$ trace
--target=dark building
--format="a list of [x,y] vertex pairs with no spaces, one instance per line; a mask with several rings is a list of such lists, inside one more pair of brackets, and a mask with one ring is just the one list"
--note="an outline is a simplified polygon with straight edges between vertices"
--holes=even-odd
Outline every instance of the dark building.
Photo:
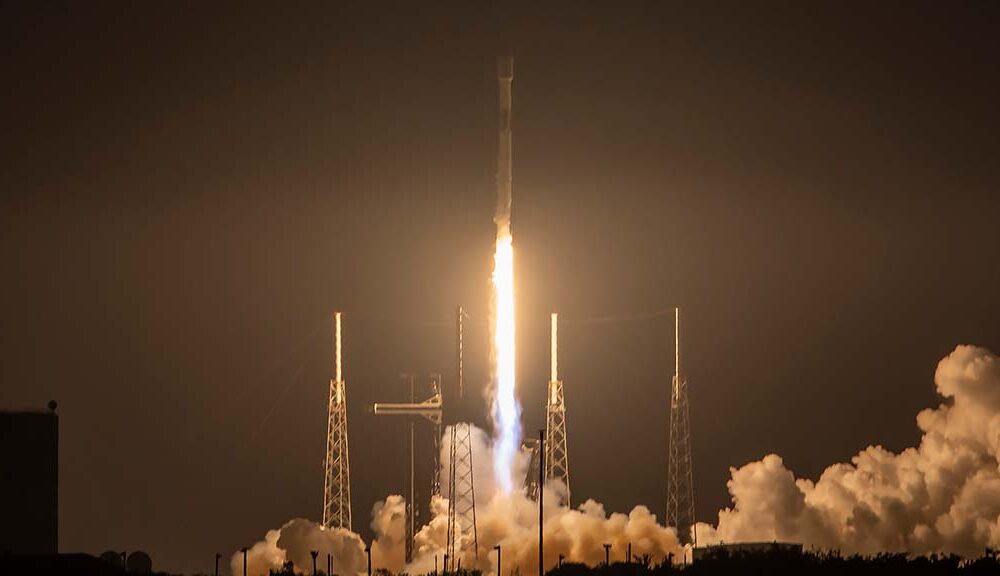
[[762,555],[775,552],[797,554],[801,554],[803,550],[803,544],[790,542],[772,541],[770,542],[749,542],[723,543],[693,548],[693,561],[714,557],[729,557],[745,555]]
[[125,574],[120,565],[107,562],[91,555],[83,554],[55,554],[51,555],[18,555],[8,556],[0,555],[0,574],[8,574],[20,576],[52,576],[56,575],[79,576],[120,576]]
[[53,401],[48,412],[0,412],[0,511],[0,553],[13,554],[55,554],[58,550],[58,419]]

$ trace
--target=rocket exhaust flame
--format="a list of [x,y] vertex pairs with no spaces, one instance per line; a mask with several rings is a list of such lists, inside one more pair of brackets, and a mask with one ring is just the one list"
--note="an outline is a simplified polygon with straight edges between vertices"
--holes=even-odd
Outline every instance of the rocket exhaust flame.
[[515,363],[515,338],[512,237],[497,238],[494,262],[493,282],[495,319],[493,327],[495,363],[495,384],[493,413],[496,426],[497,445],[494,454],[494,471],[499,486],[504,493],[509,493],[513,487],[512,468],[520,442],[520,406],[516,396]]
[[520,407],[516,395],[515,362],[515,322],[513,256],[511,225],[512,170],[511,89],[513,70],[512,57],[501,57],[498,62],[499,102],[499,144],[497,174],[497,207],[494,219],[497,226],[497,233],[492,280],[493,290],[493,321],[492,325],[494,370],[493,415],[495,427],[494,474],[501,492],[508,493],[513,489],[512,467],[520,444]]

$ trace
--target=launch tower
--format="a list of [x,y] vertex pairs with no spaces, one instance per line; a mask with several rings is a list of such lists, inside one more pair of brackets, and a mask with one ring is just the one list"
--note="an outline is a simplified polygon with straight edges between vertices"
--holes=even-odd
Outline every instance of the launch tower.
[[558,342],[557,338],[558,316],[554,312],[551,316],[551,373],[548,388],[546,414],[545,456],[544,460],[545,472],[544,476],[546,480],[559,480],[564,484],[566,492],[559,505],[570,506],[570,490],[566,425],[566,414],[563,384],[558,378],[558,367],[557,354]]
[[463,551],[470,549],[478,557],[478,539],[476,521],[472,442],[471,437],[471,424],[463,422],[451,426],[450,446],[448,530],[446,551],[448,558],[446,569],[454,571]]
[[683,544],[697,544],[696,534],[693,529],[695,523],[693,473],[690,440],[688,392],[687,380],[681,377],[679,347],[679,308],[675,308],[675,371],[672,381],[670,400],[670,417],[666,525],[676,527],[679,540]]
[[342,376],[341,335],[341,313],[336,311],[334,327],[335,353],[335,376],[330,382],[328,408],[328,427],[325,465],[324,498],[322,524],[323,528],[341,528],[352,529],[351,510],[349,453],[346,396],[346,386]]

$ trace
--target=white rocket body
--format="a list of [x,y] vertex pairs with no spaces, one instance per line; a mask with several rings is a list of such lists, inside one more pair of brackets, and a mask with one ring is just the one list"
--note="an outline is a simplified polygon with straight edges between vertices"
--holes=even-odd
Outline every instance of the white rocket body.
[[513,64],[512,57],[506,56],[498,59],[499,105],[499,143],[497,173],[497,204],[494,220],[497,226],[497,238],[508,237],[511,233],[512,175],[512,145],[511,114],[512,102],[511,89],[513,74]]

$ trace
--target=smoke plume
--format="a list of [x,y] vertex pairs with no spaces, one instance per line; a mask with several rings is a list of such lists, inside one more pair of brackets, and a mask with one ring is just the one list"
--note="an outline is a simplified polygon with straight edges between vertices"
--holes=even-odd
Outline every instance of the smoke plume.
[[[247,552],[247,576],[267,576],[270,570],[279,569],[287,562],[292,562],[297,570],[311,574],[312,566],[311,550],[318,550],[317,569],[325,573],[327,553],[332,556],[334,572],[338,574],[361,574],[367,571],[367,559],[364,540],[357,534],[345,529],[324,529],[319,523],[297,517],[278,529],[268,531],[264,540],[253,545]],[[372,511],[372,527],[377,537],[371,547],[373,566],[383,567],[398,572],[404,567],[405,505],[402,496],[390,496],[384,500],[375,504]],[[242,552],[236,552],[230,562],[232,574],[242,574],[243,564]]]
[[800,542],[813,547],[865,554],[887,551],[920,554],[941,552],[973,557],[981,555],[986,547],[1000,548],[1000,478],[998,452],[1000,445],[1000,359],[982,347],[960,346],[938,364],[935,376],[936,390],[945,400],[937,408],[921,410],[916,419],[923,434],[918,446],[896,453],[871,445],[848,462],[830,465],[815,482],[796,478],[775,454],[732,470],[728,486],[734,506],[720,511],[717,526],[698,525],[699,543],[779,540]]
[[[961,345],[938,364],[934,383],[944,400],[937,408],[921,410],[916,421],[923,434],[918,445],[896,454],[879,446],[867,447],[849,462],[830,465],[816,481],[797,479],[775,454],[732,470],[728,486],[734,505],[719,512],[718,525],[698,524],[699,543],[782,540],[851,553],[905,552],[913,554],[954,553],[969,557],[981,556],[985,548],[1000,547],[1000,359],[985,349]],[[564,487],[553,482],[545,485],[545,566],[553,566],[558,558],[593,565],[603,562],[603,543],[612,543],[612,559],[622,560],[630,542],[635,557],[649,556],[655,561],[683,555],[673,528],[662,526],[646,507],[638,506],[628,514],[607,514],[602,505],[589,499],[574,510],[555,504]],[[502,548],[504,573],[512,569],[525,576],[537,575],[537,505],[516,488],[509,493],[499,489],[493,471],[493,447],[487,433],[475,428],[472,435],[477,504],[478,550],[465,550],[461,566],[495,574],[497,544]],[[248,549],[248,575],[260,576],[290,560],[300,572],[312,570],[311,550],[318,550],[323,571],[327,552],[332,554],[336,574],[364,574],[367,560],[361,536],[346,530],[325,530],[309,520],[295,518]],[[431,502],[432,518],[415,535],[415,560],[405,565],[405,502],[401,496],[390,496],[372,508],[372,567],[414,574],[430,573],[443,559],[447,538],[448,494]],[[524,479],[528,455],[520,452],[513,461],[513,479]],[[445,433],[442,444],[442,470],[448,469],[450,431]],[[234,575],[242,572],[242,554],[236,552],[231,562]]]
[[[596,565],[604,561],[604,543],[612,544],[611,561],[623,561],[630,542],[634,556],[660,561],[672,555],[676,560],[683,557],[674,529],[662,526],[645,506],[637,506],[628,514],[606,512],[601,504],[589,499],[574,510],[557,504],[565,488],[558,482],[546,484],[545,491],[544,555],[546,567],[554,567],[560,555],[567,561]],[[494,479],[492,446],[488,433],[474,428],[472,437],[477,505],[478,550],[467,548],[461,557],[463,568],[479,568],[485,574],[496,574],[497,556],[493,546],[501,545],[503,573],[515,572],[525,576],[537,575],[538,547],[538,505],[517,489],[506,494]],[[332,553],[337,575],[366,573],[367,563],[362,537],[347,530],[324,530],[315,522],[296,518],[277,530],[272,530],[248,551],[248,576],[262,576],[290,560],[298,570],[309,573],[313,565],[309,550],[320,551],[317,567],[324,572],[326,553]],[[434,571],[436,559],[441,568],[447,542],[448,502],[446,494],[431,501],[432,519],[418,530],[414,540],[414,561],[408,565],[404,564],[405,544],[405,503],[401,496],[390,496],[373,507],[371,525],[376,537],[371,546],[373,569],[385,568],[395,573],[425,574]],[[514,477],[524,479],[529,455],[522,452],[514,460]],[[448,470],[450,432],[446,432],[442,444],[442,470]],[[234,575],[242,573],[242,554],[237,552],[230,560]],[[447,486],[447,477],[442,477],[442,486]]]

